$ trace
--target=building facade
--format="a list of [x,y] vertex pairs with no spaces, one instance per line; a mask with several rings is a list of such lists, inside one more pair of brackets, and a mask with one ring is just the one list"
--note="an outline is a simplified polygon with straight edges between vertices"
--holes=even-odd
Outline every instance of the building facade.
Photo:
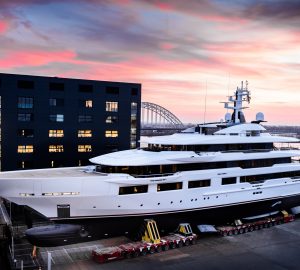
[[102,154],[137,147],[140,135],[141,84],[89,80],[7,74],[0,73],[0,126],[1,130],[0,144],[1,170],[6,171],[10,170],[57,167],[66,166],[81,166],[89,164],[89,158]]

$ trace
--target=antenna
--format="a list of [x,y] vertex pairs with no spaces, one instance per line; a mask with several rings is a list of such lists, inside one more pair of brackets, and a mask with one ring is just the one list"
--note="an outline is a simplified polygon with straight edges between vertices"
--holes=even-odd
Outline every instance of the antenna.
[[205,97],[204,112],[204,124],[206,121],[206,110],[207,96],[207,79],[206,81],[206,86],[205,93]]
[[[227,93],[228,98],[229,97],[229,93],[230,83],[230,72],[228,72],[228,80]],[[227,109],[227,114],[228,112],[228,107]]]

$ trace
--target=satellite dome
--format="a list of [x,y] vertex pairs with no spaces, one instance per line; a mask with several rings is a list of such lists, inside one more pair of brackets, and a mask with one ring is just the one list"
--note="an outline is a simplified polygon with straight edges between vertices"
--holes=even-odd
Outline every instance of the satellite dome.
[[258,112],[256,115],[256,121],[264,121],[264,114],[262,112]]
[[231,113],[226,113],[225,116],[225,121],[227,122],[231,121]]

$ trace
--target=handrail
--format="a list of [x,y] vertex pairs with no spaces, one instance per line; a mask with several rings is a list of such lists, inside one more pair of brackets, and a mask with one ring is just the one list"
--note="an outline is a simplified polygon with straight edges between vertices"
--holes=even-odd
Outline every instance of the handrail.
[[135,177],[136,178],[142,178],[157,177],[163,177],[170,176],[175,174],[175,172],[173,173],[156,174],[142,175],[131,174],[131,176]]

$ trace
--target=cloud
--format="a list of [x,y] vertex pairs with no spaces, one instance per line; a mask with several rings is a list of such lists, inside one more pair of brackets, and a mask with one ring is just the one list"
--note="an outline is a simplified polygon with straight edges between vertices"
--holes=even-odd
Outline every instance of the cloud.
[[46,51],[21,51],[20,51],[8,53],[8,54],[0,59],[0,65],[2,69],[9,69],[19,67],[31,67],[40,66],[55,62],[67,62],[75,58],[75,53],[71,51],[52,51],[54,52]]
[[0,34],[2,34],[6,32],[8,28],[8,23],[5,21],[1,21],[0,19]]

